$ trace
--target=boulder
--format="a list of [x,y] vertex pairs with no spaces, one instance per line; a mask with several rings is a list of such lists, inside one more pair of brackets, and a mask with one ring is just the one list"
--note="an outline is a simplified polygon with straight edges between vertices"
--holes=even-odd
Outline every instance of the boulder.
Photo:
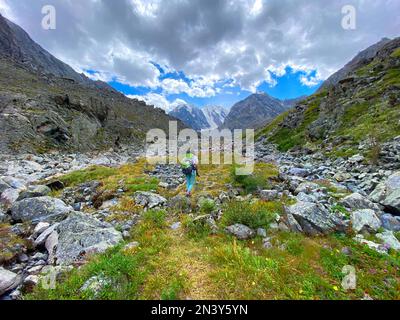
[[354,164],[360,163],[364,161],[365,157],[359,154],[357,154],[348,159],[348,162]]
[[383,228],[384,228],[390,231],[399,232],[400,230],[400,217],[391,215],[392,214],[384,214],[380,217],[382,224]]
[[191,211],[191,203],[190,199],[186,197],[181,195],[177,195],[169,200],[168,205],[168,207],[175,210],[176,211],[184,212],[188,212]]
[[4,205],[6,208],[10,208],[17,200],[19,196],[20,192],[19,190],[11,188],[5,190],[1,193],[0,200],[0,204]]
[[359,243],[366,245],[371,249],[372,249],[382,254],[386,254],[388,253],[388,249],[385,245],[379,244],[376,243],[365,239],[362,234],[358,234],[352,239]]
[[354,193],[350,195],[349,195],[342,199],[340,203],[351,210],[369,209],[379,211],[379,206],[360,194],[358,193]]
[[256,234],[255,231],[248,227],[244,225],[240,224],[236,224],[234,225],[229,226],[224,230],[230,234],[234,236],[240,240],[246,240],[255,237]]
[[41,197],[25,199],[17,202],[12,206],[11,210],[11,214],[14,221],[31,222],[35,223],[44,222],[50,222],[59,221],[63,219],[72,211],[73,211],[72,207],[68,206],[62,201],[58,199],[49,197]]
[[47,239],[53,232],[58,227],[59,223],[57,223],[47,228],[41,233],[39,235],[35,240],[34,243],[35,246],[40,246],[44,245]]
[[51,191],[51,190],[49,187],[41,185],[32,185],[27,188],[27,190],[21,192],[18,198],[18,201],[20,201],[24,199],[39,197],[47,196]]
[[330,212],[321,205],[314,203],[298,201],[296,204],[286,207],[287,218],[294,218],[297,223],[293,221],[289,221],[289,224],[292,230],[303,232],[310,235],[326,234],[337,231],[345,232],[347,229],[347,222],[342,219],[344,218],[335,213]]
[[318,184],[311,182],[303,182],[296,188],[294,194],[297,195],[300,193],[303,193],[308,194],[313,193],[314,190],[317,190],[321,188]]
[[20,277],[16,274],[3,268],[4,267],[0,267],[0,296],[9,291],[15,288],[19,285],[21,280]]
[[369,209],[361,209],[363,210],[358,210],[352,213],[351,215],[351,219],[352,227],[355,232],[368,231],[368,232],[372,231],[375,232],[382,226],[381,222],[373,210]]
[[395,250],[400,250],[400,243],[398,239],[397,239],[392,231],[385,231],[382,233],[376,234],[376,237],[381,240],[386,247],[391,248]]
[[379,184],[375,189],[370,195],[369,198],[374,202],[382,204],[388,210],[392,213],[399,215],[400,213],[400,170],[392,175],[385,181]]
[[5,177],[4,176],[3,181],[7,184],[12,188],[16,189],[21,190],[25,189],[25,187],[27,183],[25,180],[12,177]]
[[165,205],[168,201],[163,197],[157,194],[149,192],[138,191],[133,195],[136,204],[143,206],[143,207],[151,209],[157,207]]
[[70,265],[76,262],[82,261],[87,254],[99,253],[103,252],[109,248],[118,244],[122,239],[122,234],[113,228],[110,224],[101,222],[98,220],[86,214],[76,212],[72,212],[68,218],[60,223],[57,228],[58,234],[58,243],[55,255],[56,263],[60,265]]
[[260,199],[264,200],[265,201],[273,201],[277,199],[279,195],[278,191],[276,190],[264,190],[260,191]]
[[1,179],[0,180],[0,196],[1,194],[1,193],[7,189],[11,188],[11,186]]
[[308,176],[310,173],[311,172],[307,169],[301,168],[291,168],[288,173],[293,176],[304,177]]

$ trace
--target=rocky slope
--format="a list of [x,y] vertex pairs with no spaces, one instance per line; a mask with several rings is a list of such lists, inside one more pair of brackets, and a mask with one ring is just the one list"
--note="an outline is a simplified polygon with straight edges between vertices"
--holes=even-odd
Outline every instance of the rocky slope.
[[[33,152],[40,153],[55,149],[86,151],[116,146],[126,143],[135,143],[143,145],[146,132],[153,128],[160,128],[168,132],[168,122],[175,119],[167,115],[162,111],[138,101],[129,99],[104,83],[92,81],[77,73],[33,42],[25,32],[13,23],[0,16],[0,40],[1,44],[0,57],[0,151],[7,153]],[[185,126],[179,121],[180,129]]]
[[168,114],[182,121],[186,125],[194,130],[199,131],[206,129],[215,129],[222,125],[226,117],[227,113],[225,109],[221,107],[217,106],[207,106],[202,108],[198,108],[190,105],[179,105],[173,110]]
[[[268,141],[276,143],[281,151],[291,150],[296,151],[310,152],[321,149],[328,155],[334,157],[348,157],[358,153],[358,149],[364,145],[369,146],[363,155],[372,161],[376,161],[380,156],[381,144],[400,135],[400,93],[400,37],[390,41],[379,44],[378,48],[380,48],[372,59],[362,60],[350,74],[335,85],[321,91],[298,104],[294,109],[285,113],[277,118],[258,133],[258,137],[266,137]],[[385,155],[387,160],[399,161],[389,155]]]
[[284,101],[271,97],[265,93],[257,93],[250,96],[244,100],[239,102],[232,107],[222,127],[230,129],[255,129],[261,127],[282,113],[289,109],[298,101],[297,99]]

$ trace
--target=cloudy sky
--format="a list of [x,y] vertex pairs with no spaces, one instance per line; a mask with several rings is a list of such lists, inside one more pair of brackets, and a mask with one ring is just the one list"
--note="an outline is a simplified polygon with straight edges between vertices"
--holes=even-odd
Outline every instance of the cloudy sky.
[[[400,35],[400,0],[112,0],[0,0],[0,12],[26,30],[36,42],[78,71],[84,72],[92,78],[106,81],[128,96],[137,97],[164,109],[169,109],[184,101],[198,106],[211,105],[222,105],[227,107],[257,91],[264,91],[280,99],[291,98],[313,93],[325,78],[340,68],[361,50],[377,42],[383,37],[395,37]],[[43,30],[41,23],[43,18],[42,9],[43,5],[53,5],[56,10],[56,30]],[[342,27],[342,7],[351,4],[356,10],[356,30],[347,30]]]

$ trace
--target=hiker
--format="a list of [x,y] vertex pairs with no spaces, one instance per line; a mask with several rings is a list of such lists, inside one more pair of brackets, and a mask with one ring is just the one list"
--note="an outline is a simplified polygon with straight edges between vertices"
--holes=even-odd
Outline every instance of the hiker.
[[185,157],[181,163],[182,168],[182,172],[184,173],[186,177],[186,181],[187,189],[186,196],[189,197],[191,196],[194,185],[195,185],[196,177],[197,175],[199,178],[198,165],[198,158],[190,151],[192,150],[188,150],[186,153]]

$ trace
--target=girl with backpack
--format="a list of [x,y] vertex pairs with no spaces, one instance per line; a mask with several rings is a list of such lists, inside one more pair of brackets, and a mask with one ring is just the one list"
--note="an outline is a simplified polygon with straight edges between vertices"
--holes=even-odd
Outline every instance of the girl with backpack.
[[190,151],[192,150],[188,150],[186,153],[185,157],[181,163],[182,171],[184,175],[185,173],[186,179],[186,185],[187,189],[186,195],[187,197],[191,197],[192,191],[196,181],[196,176],[199,176],[198,169],[198,158]]

